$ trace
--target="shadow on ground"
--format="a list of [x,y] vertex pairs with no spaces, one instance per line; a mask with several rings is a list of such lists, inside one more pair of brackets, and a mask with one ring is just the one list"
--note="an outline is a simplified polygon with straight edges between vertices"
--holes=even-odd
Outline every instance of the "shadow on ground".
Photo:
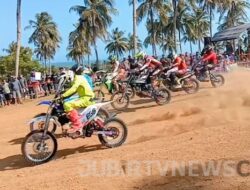
[[[34,167],[34,166],[28,163],[21,154],[17,154],[19,155],[15,155],[9,156],[5,158],[0,159],[0,171],[13,170],[20,169],[28,167]],[[99,144],[95,145],[85,146],[81,146],[77,148],[68,149],[58,150],[55,156],[56,159],[66,159],[68,155],[69,156],[78,153],[84,153],[101,150],[106,149],[106,148]]]

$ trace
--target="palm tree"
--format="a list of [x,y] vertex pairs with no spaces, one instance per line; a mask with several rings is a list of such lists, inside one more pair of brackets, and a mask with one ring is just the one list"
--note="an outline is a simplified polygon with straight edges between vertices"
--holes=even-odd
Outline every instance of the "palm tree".
[[90,33],[86,34],[90,36],[87,38],[91,40],[91,44],[94,48],[96,56],[96,63],[100,62],[99,61],[97,47],[96,43],[98,38],[103,40],[105,39],[108,32],[107,33],[107,28],[111,25],[112,21],[112,19],[111,15],[115,15],[117,12],[117,10],[113,8],[113,4],[114,4],[113,0],[84,0],[84,6],[77,5],[70,8],[70,12],[73,11],[77,12],[80,17],[79,20],[80,26],[83,27],[87,28],[89,32]]
[[69,53],[67,55],[68,58],[70,58],[79,64],[82,64],[84,56],[88,55],[88,57],[91,53],[89,45],[89,42],[86,36],[86,31],[88,30],[78,31],[82,29],[83,28],[78,26],[80,25],[78,24],[73,32],[70,33],[69,38],[69,44],[68,49]]
[[[145,38],[143,43],[146,48],[150,45],[152,46],[161,45],[162,43],[162,34],[163,36],[162,31],[163,33],[162,29],[163,25],[161,21],[160,19],[160,21],[156,20],[152,23],[148,20],[146,24],[146,27],[148,32],[148,36]],[[157,55],[156,48],[154,54],[155,55]]]
[[18,76],[19,68],[19,58],[20,54],[21,42],[21,0],[17,0],[17,10],[16,14],[17,18],[17,48],[16,57],[15,72],[16,77]]
[[154,27],[155,15],[157,19],[158,18],[160,17],[162,21],[163,21],[167,22],[168,18],[167,14],[167,10],[169,10],[169,6],[166,2],[165,0],[138,0],[138,1],[140,4],[136,11],[137,13],[137,20],[139,24],[146,16],[147,18],[147,22],[150,22],[150,24],[152,27],[151,37],[152,41],[152,51],[153,55],[156,55],[156,31]]
[[223,30],[230,27],[236,26],[248,21],[248,18],[247,9],[250,9],[250,3],[246,0],[222,0],[224,1],[223,6],[220,6],[218,10],[220,14],[220,16],[219,21],[223,21],[223,22],[218,28],[219,30]]
[[106,42],[108,42],[107,46],[105,48],[107,52],[107,53],[111,54],[116,55],[117,58],[119,58],[119,56],[123,55],[123,53],[127,51],[129,47],[128,40],[125,36],[124,38],[124,32],[119,30],[118,28],[115,28],[109,36],[111,38]]
[[137,46],[137,40],[136,42],[137,38],[137,17],[136,12],[137,4],[137,0],[129,0],[129,5],[133,5],[133,42],[132,40],[133,44],[133,45],[129,47],[133,47],[133,49],[128,50],[131,51],[133,50],[133,56],[135,55],[138,47]]
[[[134,49],[141,50],[143,46],[141,41],[138,37],[138,36],[135,37],[136,39],[134,42],[134,35],[131,35],[129,32],[128,37],[128,50],[130,55],[131,51],[136,50]],[[136,48],[134,48],[134,44],[136,41]]]
[[36,20],[30,20],[29,22],[29,26],[25,28],[31,28],[34,30],[32,34],[29,39],[29,43],[33,43],[34,44],[36,48],[35,48],[34,52],[39,60],[44,62],[45,72],[47,67],[47,62],[53,58],[55,54],[57,49],[60,47],[59,44],[61,42],[61,38],[56,24],[53,20],[51,16],[46,12],[41,12],[43,13],[36,14]]
[[214,10],[220,6],[224,3],[224,0],[197,0],[198,4],[199,4],[199,8],[202,8],[204,12],[205,10],[206,12],[209,16],[210,28],[210,36],[211,38],[213,34],[212,27],[213,27],[212,22],[214,15]]
[[[169,22],[167,28],[164,30],[171,30],[171,33],[173,37],[175,45],[176,43],[176,32],[178,29],[179,46],[180,52],[182,52],[181,35],[181,34],[185,32],[185,31],[184,27],[185,23],[183,20],[187,17],[187,13],[189,10],[188,6],[187,5],[184,0],[180,0],[176,6],[176,16],[174,12],[171,12],[169,19]],[[176,17],[176,22],[175,19],[175,15]],[[168,35],[170,34],[168,31]]]
[[195,32],[195,27],[192,16],[188,14],[183,20],[184,26],[183,25],[184,29],[184,32],[185,30],[183,38],[180,40],[183,41],[185,43],[189,42],[190,46],[190,52],[193,53],[192,43],[193,44],[197,43],[196,42],[196,38],[197,38],[195,33],[196,31]]
[[193,37],[196,37],[192,40],[198,41],[199,51],[201,51],[201,42],[206,35],[208,34],[209,28],[209,16],[202,10],[204,9],[194,9],[192,14],[190,18],[191,19],[193,24],[191,26],[193,29]]

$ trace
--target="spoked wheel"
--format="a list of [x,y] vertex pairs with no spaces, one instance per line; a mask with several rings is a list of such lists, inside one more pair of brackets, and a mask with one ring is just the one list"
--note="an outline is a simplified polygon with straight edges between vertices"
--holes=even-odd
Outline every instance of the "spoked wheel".
[[163,105],[169,103],[171,99],[171,93],[165,88],[158,88],[160,89],[156,89],[156,91],[154,97],[155,100],[158,105]]
[[211,76],[211,82],[212,86],[216,88],[224,85],[225,81],[224,77],[222,75],[218,74],[211,74],[210,78]]
[[105,135],[99,134],[98,137],[100,141],[102,144],[103,145],[109,148],[112,148],[120,146],[126,141],[128,131],[126,126],[124,122],[121,120],[117,118],[113,118],[106,120],[104,124],[104,131],[109,132],[110,132],[109,135]]
[[25,160],[34,165],[42,164],[47,162],[53,158],[57,150],[57,141],[55,137],[52,133],[49,132],[48,131],[44,137],[44,131],[37,130],[30,132],[25,138],[21,146],[23,157],[24,155]]
[[100,90],[94,90],[95,96],[95,102],[98,103],[103,102],[105,98],[105,94]]
[[[37,120],[32,122],[31,124],[30,122],[30,131],[39,130],[44,130],[46,115],[46,113],[42,113],[40,114],[39,114],[35,116],[34,117],[33,119],[37,118]],[[48,131],[52,132],[50,133],[55,133],[55,132],[57,128],[57,126],[53,118],[51,118],[49,124]]]
[[117,92],[113,94],[111,98],[112,104],[111,102],[111,106],[115,109],[119,111],[121,111],[125,109],[129,106],[130,100],[129,96],[127,95],[129,94]]
[[185,92],[189,94],[193,94],[197,92],[198,92],[199,88],[199,83],[196,79],[192,78],[189,78],[182,81],[183,82],[182,87]]
[[131,100],[133,98],[135,97],[135,89],[130,86],[127,87],[127,92],[126,92]]

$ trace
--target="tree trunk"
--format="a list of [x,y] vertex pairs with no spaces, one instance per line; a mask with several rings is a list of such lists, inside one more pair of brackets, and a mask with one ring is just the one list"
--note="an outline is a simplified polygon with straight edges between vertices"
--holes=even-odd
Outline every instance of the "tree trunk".
[[99,62],[98,54],[96,42],[94,42],[94,48],[96,56],[96,64],[100,63]]
[[180,30],[178,31],[179,35],[179,41],[180,45],[179,43],[180,53],[182,53],[182,49],[181,38],[181,34]]
[[173,36],[175,48],[176,50],[176,25],[177,17],[176,4],[176,0],[172,0],[173,8],[174,12],[173,25],[174,23],[173,32]]
[[189,40],[190,44],[190,49],[191,55],[193,53],[192,42],[190,41]]
[[154,21],[154,17],[152,9],[150,11],[150,19],[152,30],[152,40],[153,38],[152,47],[152,53],[154,56],[156,51],[155,46],[155,34]]
[[45,70],[45,74],[47,74],[47,62],[46,57],[44,61]]
[[17,0],[17,10],[16,14],[17,18],[16,17],[17,21],[17,44],[16,57],[15,72],[16,77],[18,76],[19,68],[19,58],[20,54],[21,42],[21,33],[22,35],[21,30],[21,0]]
[[136,27],[137,23],[136,21],[137,17],[136,12],[137,0],[133,0],[133,45],[134,47],[133,54],[134,57],[137,51],[137,38],[136,40],[137,32],[137,25]]
[[198,40],[199,53],[200,51],[201,53],[201,40]]
[[51,63],[49,59],[49,75],[51,76],[52,71],[51,70]]
[[210,36],[212,39],[212,34],[213,36],[212,31],[212,6],[211,5],[209,6],[210,12]]
[[87,60],[88,58],[88,66],[90,66],[90,56],[89,54]]

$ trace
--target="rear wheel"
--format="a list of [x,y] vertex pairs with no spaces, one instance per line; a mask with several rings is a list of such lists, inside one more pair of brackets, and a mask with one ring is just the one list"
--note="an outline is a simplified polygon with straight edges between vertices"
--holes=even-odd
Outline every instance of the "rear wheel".
[[98,135],[99,141],[100,139],[101,144],[109,148],[113,148],[121,146],[126,140],[127,138],[127,134],[128,132],[126,124],[121,120],[117,118],[112,118],[105,121],[104,126],[105,126],[103,130],[106,131],[111,132],[111,134],[109,135]]
[[111,106],[115,109],[119,111],[123,111],[124,109],[128,108],[130,101],[130,99],[128,95],[129,94],[117,92],[113,94],[111,98]]
[[192,78],[189,78],[182,81],[183,82],[182,87],[185,92],[189,94],[193,94],[197,92],[198,92],[199,88],[199,83],[196,79]]
[[212,86],[216,88],[224,85],[225,81],[224,77],[220,74],[211,74],[211,80],[210,78]]
[[156,89],[154,97],[155,100],[158,105],[163,105],[169,103],[171,99],[171,93],[165,88],[158,88],[160,89]]
[[97,116],[99,117],[104,121],[108,120],[110,117],[110,113],[105,109],[104,108],[100,108],[98,113]]
[[45,163],[51,160],[54,156],[57,150],[57,141],[55,137],[52,133],[48,132],[44,136],[44,131],[38,130],[37,130],[30,132],[25,138],[21,147],[22,153],[25,159],[25,160],[34,165]]

